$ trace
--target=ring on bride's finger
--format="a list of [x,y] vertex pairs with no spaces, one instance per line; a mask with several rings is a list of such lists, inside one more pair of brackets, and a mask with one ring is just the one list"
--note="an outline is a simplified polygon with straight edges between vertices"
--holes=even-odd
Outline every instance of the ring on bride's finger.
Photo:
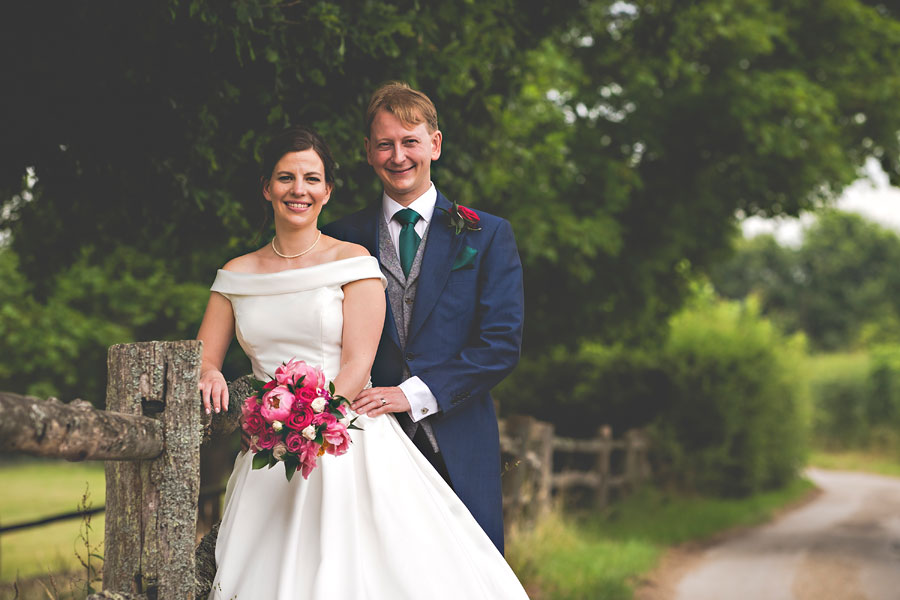
[[382,407],[386,405],[387,403],[386,399],[385,398],[381,398],[380,400],[381,404]]

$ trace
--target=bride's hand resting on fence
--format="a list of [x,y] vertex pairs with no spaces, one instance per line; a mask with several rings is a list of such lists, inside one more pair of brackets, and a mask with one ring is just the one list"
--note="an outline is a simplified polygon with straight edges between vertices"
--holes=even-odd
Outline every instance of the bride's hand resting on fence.
[[199,385],[204,411],[209,415],[212,409],[217,413],[228,410],[228,388],[224,377],[220,370],[210,369],[201,374]]

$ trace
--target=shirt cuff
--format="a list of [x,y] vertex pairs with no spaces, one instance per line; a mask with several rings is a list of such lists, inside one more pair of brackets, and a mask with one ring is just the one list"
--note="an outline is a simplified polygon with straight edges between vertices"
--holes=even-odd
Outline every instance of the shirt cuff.
[[417,422],[424,418],[440,411],[435,397],[425,383],[418,376],[414,376],[401,383],[398,386],[404,393],[410,405],[409,415],[413,422]]

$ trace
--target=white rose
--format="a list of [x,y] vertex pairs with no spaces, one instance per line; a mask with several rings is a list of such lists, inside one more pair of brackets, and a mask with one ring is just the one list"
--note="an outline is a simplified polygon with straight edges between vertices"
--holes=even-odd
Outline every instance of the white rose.
[[276,420],[272,422],[272,427],[275,432],[279,432],[283,429],[283,425],[281,421]]
[[352,420],[349,415],[346,415],[339,420],[339,424],[340,423],[345,426],[348,426]]
[[316,436],[316,430],[313,425],[309,425],[301,431],[301,435],[309,440],[314,440]]
[[272,453],[273,457],[277,460],[282,460],[287,451],[286,444],[279,442],[272,448]]
[[312,409],[316,413],[321,413],[325,408],[327,404],[327,400],[323,397],[317,397],[311,404]]

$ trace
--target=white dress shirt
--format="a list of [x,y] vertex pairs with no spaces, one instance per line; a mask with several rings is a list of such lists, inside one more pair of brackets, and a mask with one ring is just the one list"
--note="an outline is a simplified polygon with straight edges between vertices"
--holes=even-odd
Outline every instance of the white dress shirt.
[[[384,193],[382,200],[383,216],[386,222],[390,233],[393,246],[399,257],[399,236],[402,225],[392,217],[399,211],[405,208],[412,208],[422,217],[415,223],[414,228],[419,237],[423,237],[433,217],[437,195],[436,187],[432,183],[428,190],[406,207],[397,202]],[[408,399],[411,408],[408,412],[411,419],[415,422],[440,411],[437,400],[425,383],[418,376],[413,376],[398,385]]]

